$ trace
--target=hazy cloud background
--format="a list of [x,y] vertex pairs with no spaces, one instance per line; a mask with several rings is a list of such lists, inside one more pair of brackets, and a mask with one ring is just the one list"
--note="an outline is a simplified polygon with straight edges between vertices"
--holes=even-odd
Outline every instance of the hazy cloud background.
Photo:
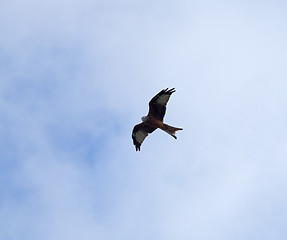
[[[226,239],[230,240],[253,239],[285,239],[287,216],[287,163],[287,109],[287,52],[286,3],[282,1],[115,1],[34,1],[4,1],[0,2],[0,191],[0,239],[102,239]],[[144,142],[140,153],[135,151],[131,138],[131,130],[148,111],[148,101],[160,90],[167,87],[176,87],[177,91],[171,98],[165,119],[168,124],[184,128],[176,141],[163,132],[157,131]]]

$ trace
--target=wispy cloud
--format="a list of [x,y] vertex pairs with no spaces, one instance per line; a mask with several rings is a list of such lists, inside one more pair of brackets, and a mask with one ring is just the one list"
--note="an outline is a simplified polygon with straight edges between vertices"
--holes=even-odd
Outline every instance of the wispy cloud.
[[[19,1],[1,3],[0,76],[0,174],[0,207],[1,239],[222,239],[285,239],[286,233],[286,160],[287,155],[286,68],[286,4],[281,1],[265,2],[189,1],[170,2],[132,1],[50,1],[46,3],[30,0],[23,3]],[[148,110],[148,101],[157,91],[167,87],[177,87],[177,92],[171,97],[165,119],[168,123],[184,128],[176,142],[163,132],[157,131],[147,138],[140,153],[135,153],[131,138],[131,129]]]

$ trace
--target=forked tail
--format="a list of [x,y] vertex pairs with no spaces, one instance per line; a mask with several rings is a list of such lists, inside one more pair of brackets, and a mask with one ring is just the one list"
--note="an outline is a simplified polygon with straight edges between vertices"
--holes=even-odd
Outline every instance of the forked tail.
[[175,136],[176,131],[183,130],[182,128],[173,127],[166,124],[164,124],[164,128],[161,130],[163,130],[169,134],[176,139],[178,138]]

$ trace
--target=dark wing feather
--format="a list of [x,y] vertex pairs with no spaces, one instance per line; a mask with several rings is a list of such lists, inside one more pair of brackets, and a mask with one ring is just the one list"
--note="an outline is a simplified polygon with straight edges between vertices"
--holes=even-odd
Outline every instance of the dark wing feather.
[[175,92],[175,88],[169,89],[168,88],[161,91],[155,96],[150,100],[149,105],[149,111],[148,115],[151,115],[155,117],[161,121],[163,121],[164,116],[166,111],[166,106],[171,94]]
[[140,147],[142,143],[149,133],[153,133],[152,132],[157,129],[149,126],[144,123],[140,123],[142,124],[135,125],[133,129],[132,134],[133,144],[135,145],[136,151],[140,151]]

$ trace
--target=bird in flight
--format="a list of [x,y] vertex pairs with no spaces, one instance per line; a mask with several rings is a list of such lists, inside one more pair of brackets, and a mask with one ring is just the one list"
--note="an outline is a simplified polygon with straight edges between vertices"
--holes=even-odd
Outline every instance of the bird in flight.
[[175,92],[175,88],[170,89],[166,88],[161,91],[150,100],[149,105],[149,111],[147,116],[142,117],[142,123],[134,126],[132,133],[133,144],[135,145],[136,151],[140,151],[140,147],[142,143],[147,136],[158,128],[164,131],[176,139],[175,132],[179,130],[184,130],[181,128],[173,127],[163,123],[163,119],[166,111],[166,106],[171,94]]

